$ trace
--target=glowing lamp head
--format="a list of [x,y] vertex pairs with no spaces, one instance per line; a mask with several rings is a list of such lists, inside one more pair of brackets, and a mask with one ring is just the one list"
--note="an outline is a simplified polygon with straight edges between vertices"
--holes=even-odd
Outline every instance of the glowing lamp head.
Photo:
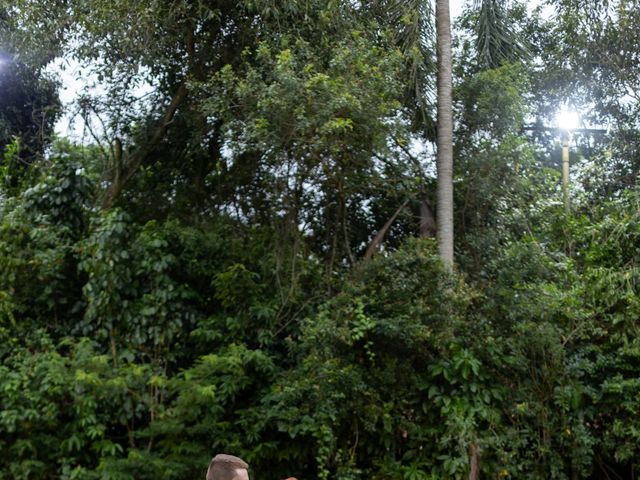
[[565,131],[570,131],[579,128],[580,124],[580,117],[578,113],[573,111],[564,110],[557,113],[556,121],[557,119],[558,128]]

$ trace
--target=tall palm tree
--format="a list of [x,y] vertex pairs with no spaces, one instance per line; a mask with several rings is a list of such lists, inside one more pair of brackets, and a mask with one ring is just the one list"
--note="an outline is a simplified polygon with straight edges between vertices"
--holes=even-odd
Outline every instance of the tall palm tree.
[[[406,103],[413,108],[418,125],[416,130],[422,132],[426,140],[436,140],[437,150],[437,236],[440,255],[446,266],[453,267],[454,236],[453,213],[453,142],[451,25],[449,1],[436,0],[436,25],[434,30],[432,4],[431,0],[375,0],[369,5],[381,22],[395,30],[397,43],[407,60],[408,81]],[[479,65],[483,68],[494,68],[505,62],[526,58],[528,54],[526,46],[515,34],[508,20],[509,0],[474,0],[473,5],[477,12],[476,43]],[[436,40],[437,62],[433,61],[433,40]],[[432,79],[437,71],[437,92],[434,92]],[[432,111],[437,109],[437,122],[433,119]]]
[[[440,257],[449,268],[453,268],[454,252],[453,195],[453,143],[451,26],[449,0],[436,0],[437,90],[437,237]],[[504,62],[527,57],[528,53],[526,46],[517,38],[508,21],[507,0],[475,0],[474,7],[479,10],[477,29],[477,47],[480,64],[485,68],[495,68]]]
[[437,237],[439,254],[445,265],[449,268],[453,268],[453,247],[454,237],[453,214],[453,124],[452,101],[452,48],[449,0],[436,0],[436,7],[437,80],[437,215]]

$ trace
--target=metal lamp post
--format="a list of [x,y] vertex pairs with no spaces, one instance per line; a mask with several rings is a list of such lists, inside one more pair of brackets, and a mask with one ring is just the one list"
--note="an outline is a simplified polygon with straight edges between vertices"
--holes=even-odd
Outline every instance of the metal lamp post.
[[562,181],[563,201],[565,212],[568,213],[570,212],[569,180],[569,145],[570,137],[567,133],[567,135],[563,135],[562,142]]
[[571,138],[571,132],[575,130],[579,127],[580,119],[577,112],[563,110],[558,113],[557,118],[558,127],[562,133],[562,181],[563,201],[565,212],[568,214],[570,210],[569,179],[570,166],[569,159],[569,145]]

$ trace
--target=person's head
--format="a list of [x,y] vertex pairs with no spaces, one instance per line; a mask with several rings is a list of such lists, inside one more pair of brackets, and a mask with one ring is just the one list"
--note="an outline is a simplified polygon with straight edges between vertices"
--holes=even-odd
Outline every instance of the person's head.
[[206,480],[249,480],[248,471],[248,464],[241,459],[232,455],[218,454],[212,460],[207,471]]

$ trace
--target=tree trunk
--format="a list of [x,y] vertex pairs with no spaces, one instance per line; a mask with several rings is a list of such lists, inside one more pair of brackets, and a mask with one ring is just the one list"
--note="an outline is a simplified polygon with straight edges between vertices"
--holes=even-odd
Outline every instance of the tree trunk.
[[420,237],[427,238],[431,238],[436,237],[437,229],[436,221],[432,210],[431,206],[426,199],[420,202]]
[[472,443],[469,447],[469,455],[470,467],[469,480],[478,480],[480,473],[480,451],[479,447],[477,443]]
[[438,64],[437,103],[437,228],[437,236],[440,258],[448,268],[453,268],[453,244],[454,240],[453,217],[453,125],[452,102],[452,61],[449,0],[437,0],[436,7],[437,50]]

